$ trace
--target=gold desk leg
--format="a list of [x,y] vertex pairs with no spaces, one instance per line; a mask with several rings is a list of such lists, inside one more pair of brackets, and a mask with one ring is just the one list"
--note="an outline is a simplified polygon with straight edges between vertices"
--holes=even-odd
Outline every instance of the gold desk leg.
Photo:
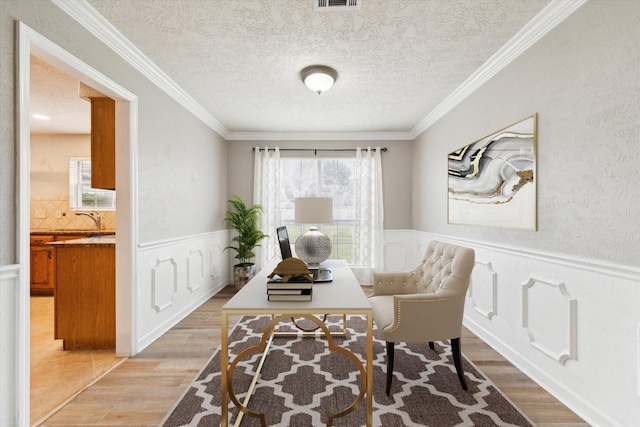
[[373,355],[372,357],[373,349],[373,323],[372,312],[367,315],[367,345],[366,349],[367,369],[366,379],[367,397],[367,426],[372,427],[373,397],[373,368],[372,363]]
[[221,426],[228,427],[228,391],[227,387],[228,381],[228,334],[228,317],[224,310],[221,314]]
[[[242,404],[243,407],[248,407],[249,402],[260,376],[262,368],[272,343],[274,335],[273,329],[270,334],[270,337],[262,354],[258,367],[243,401]],[[236,420],[234,427],[239,427],[244,416],[244,412],[240,411]]]
[[[291,320],[293,324],[300,332],[276,332],[276,337],[288,337],[311,336],[317,337],[321,336],[325,336],[324,332],[320,333],[315,332],[321,329],[318,323],[314,328],[305,328],[299,325],[295,318],[291,316]],[[347,328],[346,324],[347,320],[347,314],[342,314],[343,318],[342,331],[338,332],[331,331],[330,334],[331,336],[342,337],[346,337],[347,333]],[[326,324],[327,314],[324,314],[322,319],[320,321]],[[272,319],[274,316],[272,314]]]
[[[265,414],[252,411],[242,404],[235,395],[230,379],[232,376],[239,361],[244,359],[249,354],[258,351],[265,352],[273,337],[276,325],[284,319],[291,316],[287,315],[272,316],[272,320],[263,333],[261,341],[256,345],[246,348],[236,356],[226,372],[227,360],[227,356],[223,353],[223,380],[225,381],[222,388],[224,398],[228,395],[234,404],[242,412],[256,418],[260,419],[261,425],[266,426]],[[327,426],[332,426],[333,419],[341,417],[353,411],[362,401],[367,393],[368,404],[367,408],[372,408],[371,392],[370,394],[372,371],[369,364],[366,371],[363,365],[354,353],[347,349],[333,344],[333,338],[329,330],[323,322],[312,315],[302,313],[297,317],[303,317],[317,324],[320,328],[326,337],[328,342],[328,347],[330,351],[337,351],[349,357],[354,363],[360,372],[361,378],[360,393],[352,403],[344,409],[338,413],[328,414],[328,421]],[[369,336],[367,356],[367,360],[370,365],[372,358],[372,349],[371,332],[372,328],[371,317],[369,317]],[[227,426],[226,422],[227,412],[223,406],[222,410],[224,422],[223,426]],[[368,416],[368,426],[371,426],[371,410],[369,410]],[[223,314],[223,323],[227,323],[226,322]]]

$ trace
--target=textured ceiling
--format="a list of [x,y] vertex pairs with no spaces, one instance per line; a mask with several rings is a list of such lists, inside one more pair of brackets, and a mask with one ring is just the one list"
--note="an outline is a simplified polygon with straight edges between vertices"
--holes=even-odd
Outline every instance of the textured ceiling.
[[30,117],[30,128],[32,133],[90,133],[90,103],[86,100],[79,98],[78,86],[80,82],[36,57],[31,56],[30,101],[30,114],[42,114],[48,116],[51,120],[43,121]]
[[[315,11],[311,0],[87,0],[90,4],[151,60],[224,126],[231,132],[409,132],[548,4],[549,0],[363,0],[359,10]],[[339,77],[333,89],[320,96],[304,88],[299,76],[300,70],[311,64],[329,65],[338,71]]]

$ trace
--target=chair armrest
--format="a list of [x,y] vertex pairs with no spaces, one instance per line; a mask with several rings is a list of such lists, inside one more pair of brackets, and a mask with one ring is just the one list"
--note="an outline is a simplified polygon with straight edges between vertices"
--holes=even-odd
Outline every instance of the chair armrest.
[[384,295],[407,294],[416,293],[417,285],[408,280],[412,272],[373,272],[373,296]]
[[384,332],[386,341],[403,342],[411,342],[438,341],[461,337],[461,333],[463,313],[466,293],[462,293],[452,290],[442,290],[437,293],[398,295],[394,295],[394,321]]

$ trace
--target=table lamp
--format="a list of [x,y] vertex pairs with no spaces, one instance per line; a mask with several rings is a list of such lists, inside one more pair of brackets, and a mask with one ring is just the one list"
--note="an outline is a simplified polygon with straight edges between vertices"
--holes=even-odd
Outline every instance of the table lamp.
[[330,238],[318,230],[316,224],[329,224],[333,222],[332,211],[332,198],[308,197],[295,199],[295,223],[300,224],[313,224],[306,233],[298,237],[295,243],[296,255],[308,265],[318,264],[326,260],[331,254],[332,246]]

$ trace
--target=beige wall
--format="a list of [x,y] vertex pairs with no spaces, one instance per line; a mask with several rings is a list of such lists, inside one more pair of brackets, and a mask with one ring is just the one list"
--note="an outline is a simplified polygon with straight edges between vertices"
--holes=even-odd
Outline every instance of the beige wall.
[[90,135],[74,134],[37,134],[31,136],[30,167],[30,198],[55,197],[68,196],[69,190],[69,157],[90,157],[91,153],[90,142]]
[[[229,195],[237,194],[246,200],[253,200],[253,177],[254,153],[251,149],[256,146],[265,147],[294,148],[336,148],[377,147],[387,147],[389,151],[382,153],[384,212],[385,217],[384,224],[384,229],[411,229],[411,142],[407,141],[229,141]],[[313,152],[283,152],[282,156],[314,156]],[[327,153],[319,152],[317,156],[345,155],[341,153]]]
[[0,11],[0,178],[0,265],[10,264],[16,261],[15,248],[16,219],[15,214],[16,163],[14,105],[14,20],[20,20],[138,97],[137,145],[132,148],[138,155],[136,183],[138,194],[139,237],[141,241],[159,240],[223,229],[222,220],[227,193],[226,141],[110,50],[49,1],[22,0],[17,2],[3,2]]
[[[640,1],[590,1],[419,137],[414,144],[413,169],[413,227],[419,230],[614,262],[639,267],[640,256],[638,212],[640,208],[640,91],[639,87],[640,53]],[[447,225],[447,153],[534,113],[538,113],[537,185],[538,232],[528,232],[453,225]]]

